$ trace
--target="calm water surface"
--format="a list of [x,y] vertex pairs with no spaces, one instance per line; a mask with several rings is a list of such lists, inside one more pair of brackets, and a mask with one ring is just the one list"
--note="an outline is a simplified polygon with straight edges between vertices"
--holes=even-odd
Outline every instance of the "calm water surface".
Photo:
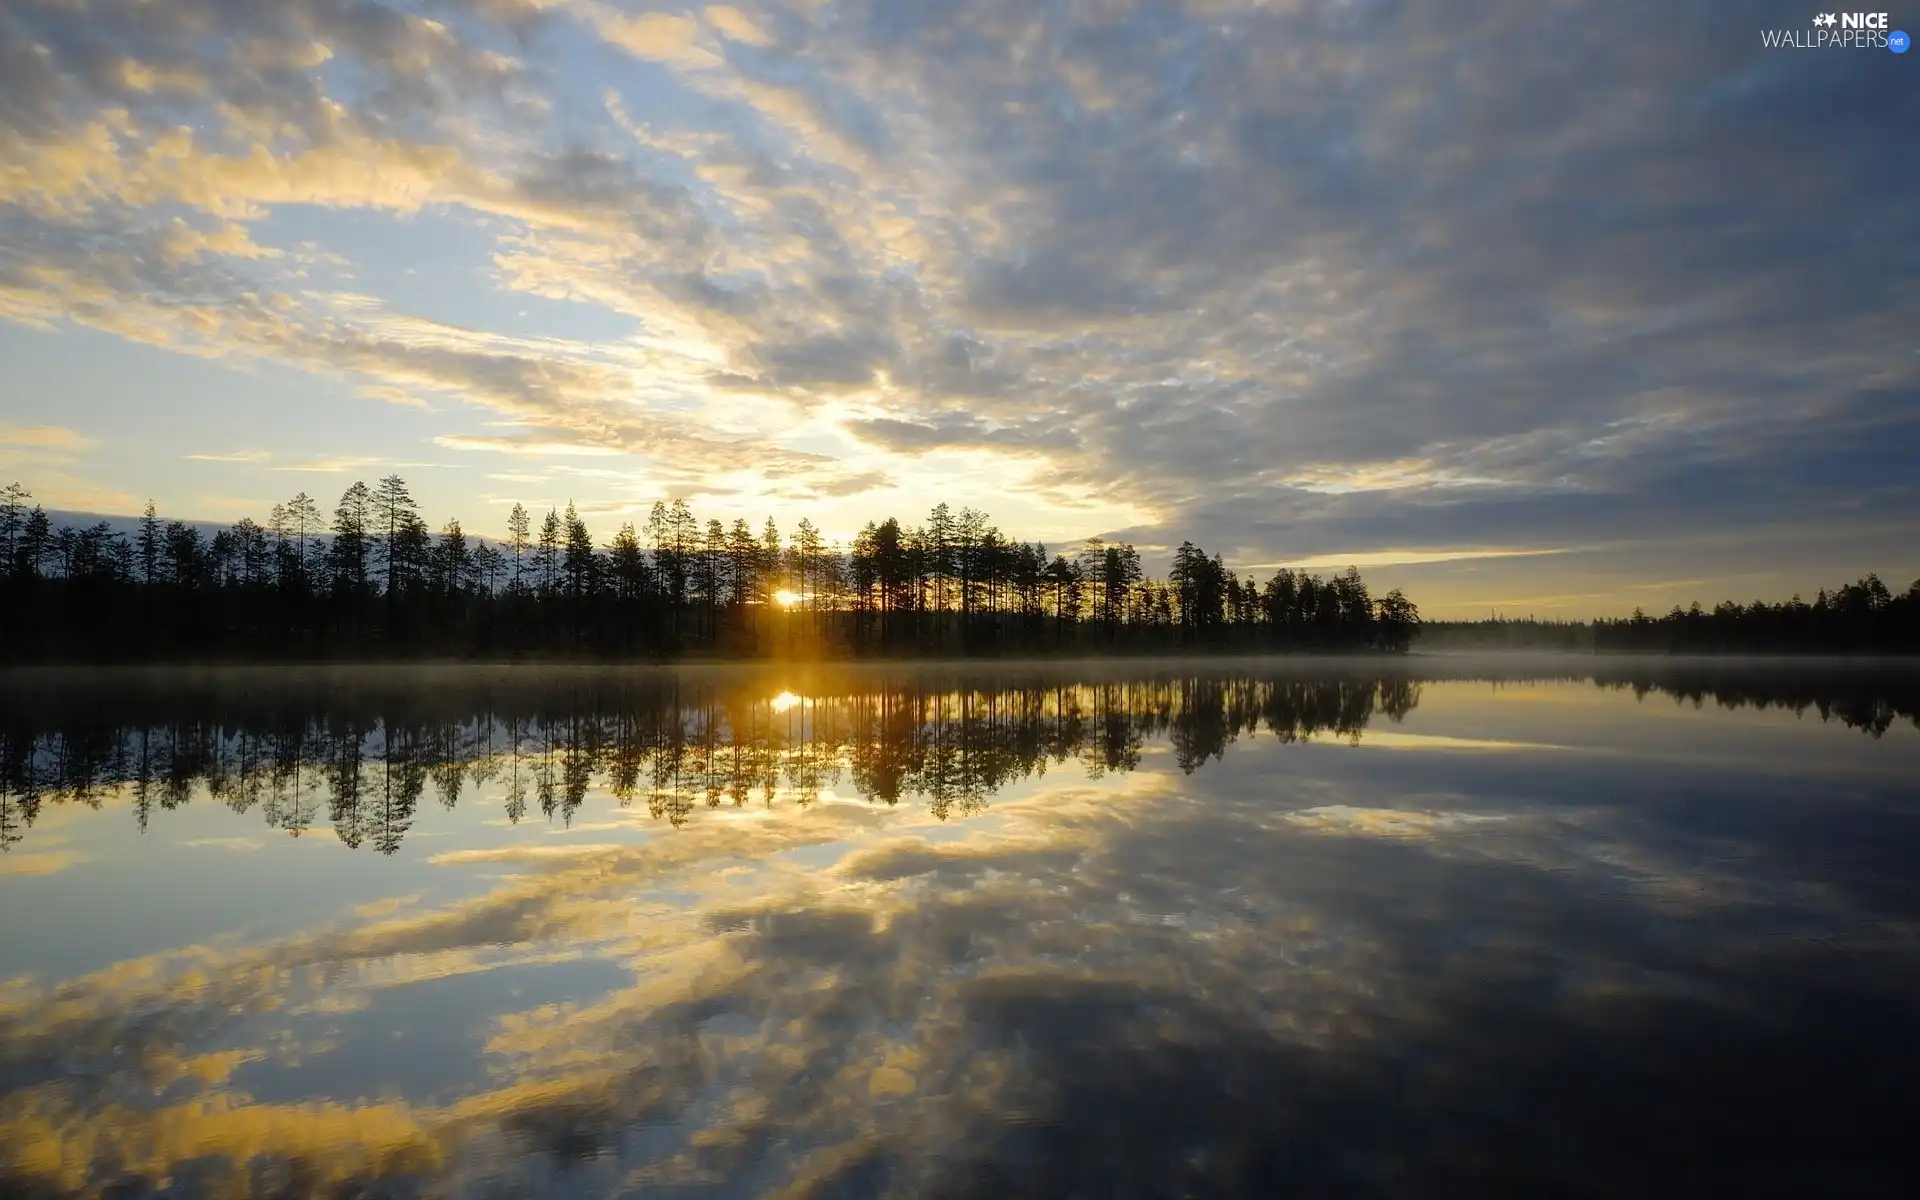
[[618,671],[498,668],[0,675],[0,1193],[145,1195],[1020,1196],[1568,1194],[1906,1194],[1920,1064],[1920,679],[1911,668],[1431,661],[1216,666]]

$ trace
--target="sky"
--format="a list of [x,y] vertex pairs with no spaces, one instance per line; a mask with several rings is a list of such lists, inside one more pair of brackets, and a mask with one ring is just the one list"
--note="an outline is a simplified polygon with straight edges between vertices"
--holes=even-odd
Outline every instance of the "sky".
[[[1920,57],[1877,46],[1766,48],[1765,31],[1814,32],[1808,4],[1410,0],[823,0],[687,7],[586,0],[11,0],[0,8],[0,471],[52,509],[232,521],[306,490],[326,509],[353,480],[402,473],[429,519],[498,535],[510,506],[575,505],[602,539],[662,498],[685,497],[700,518],[811,520],[842,540],[876,517],[918,518],[939,501],[986,510],[1006,533],[1059,548],[1092,535],[1133,540],[1153,567],[1189,538],[1243,570],[1358,565],[1377,586],[1404,586],[1429,616],[1585,616],[1813,591],[1876,570],[1898,590],[1920,572]],[[1920,7],[1888,24],[1920,31]]]

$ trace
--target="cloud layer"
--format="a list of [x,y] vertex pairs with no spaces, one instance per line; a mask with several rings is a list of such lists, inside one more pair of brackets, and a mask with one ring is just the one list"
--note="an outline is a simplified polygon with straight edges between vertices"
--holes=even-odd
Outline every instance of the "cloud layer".
[[[1764,50],[1759,31],[1806,20],[1783,3],[1712,15],[1655,3],[1117,2],[1063,6],[894,0],[648,9],[593,0],[437,0],[433,3],[27,0],[0,14],[0,316],[42,332],[74,327],[227,362],[293,366],[335,390],[427,409],[442,422],[430,452],[452,465],[501,449],[563,468],[580,451],[622,455],[623,478],[565,477],[595,512],[687,493],[722,507],[825,499],[840,526],[947,495],[996,499],[1001,519],[1047,539],[1115,532],[1154,547],[1195,535],[1239,561],[1461,549],[1572,550],[1685,537],[1762,538],[1787,523],[1835,528],[1890,514],[1909,532],[1920,438],[1920,270],[1911,157],[1888,149],[1915,116],[1910,61],[1885,53]],[[186,453],[233,456],[256,446],[197,444]],[[408,232],[429,225],[446,235],[429,250]],[[505,499],[474,480],[465,500]]]

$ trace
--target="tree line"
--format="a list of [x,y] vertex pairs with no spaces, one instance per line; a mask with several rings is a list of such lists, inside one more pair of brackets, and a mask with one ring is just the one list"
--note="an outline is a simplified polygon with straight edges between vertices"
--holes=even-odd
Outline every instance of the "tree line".
[[1593,634],[1595,650],[1681,653],[1794,651],[1857,652],[1920,652],[1920,579],[1895,596],[1876,574],[1870,574],[1831,591],[1822,588],[1810,604],[1797,595],[1782,603],[1724,601],[1707,611],[1697,601],[1684,611],[1677,605],[1663,617],[1653,617],[1638,609],[1627,619],[1595,621]]
[[161,519],[150,503],[131,534],[106,522],[58,528],[17,482],[0,493],[0,616],[13,631],[4,656],[13,661],[220,657],[594,656],[603,657],[979,654],[1193,650],[1406,650],[1419,626],[1418,608],[1397,589],[1376,599],[1356,569],[1328,577],[1282,569],[1261,584],[1187,541],[1177,549],[1167,578],[1148,578],[1134,545],[1094,538],[1063,553],[1006,537],[983,512],[939,503],[921,523],[871,522],[846,546],[831,542],[804,516],[784,537],[771,516],[758,531],[745,520],[700,522],[683,500],[656,503],[642,527],[625,522],[605,545],[597,544],[572,503],[539,519],[516,503],[500,539],[473,535],[455,518],[432,534],[402,477],[391,474],[371,486],[356,481],[327,515],[305,491],[275,507],[264,524],[247,517],[208,536],[194,523]]
[[1897,595],[1875,574],[1869,573],[1855,582],[1819,591],[1810,603],[1797,594],[1782,603],[1757,600],[1744,604],[1726,600],[1707,610],[1697,602],[1656,617],[1638,608],[1630,617],[1584,621],[1494,617],[1479,621],[1430,621],[1421,625],[1419,647],[1438,650],[1511,649],[1678,654],[1745,653],[1920,653],[1920,579]]

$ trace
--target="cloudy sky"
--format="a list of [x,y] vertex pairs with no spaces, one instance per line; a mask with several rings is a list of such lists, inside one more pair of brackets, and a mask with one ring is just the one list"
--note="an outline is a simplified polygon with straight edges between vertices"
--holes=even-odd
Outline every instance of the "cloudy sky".
[[304,489],[330,502],[353,479],[402,472],[429,517],[492,532],[509,506],[577,503],[602,535],[665,496],[686,496],[701,517],[811,516],[833,536],[943,500],[985,508],[1007,532],[1057,545],[1094,534],[1131,538],[1153,558],[1188,536],[1240,566],[1355,563],[1445,616],[1498,608],[1569,616],[1811,589],[1876,569],[1901,588],[1920,571],[1920,167],[1920,57],[1878,49],[1764,50],[1761,30],[1809,28],[1806,4],[1403,0],[804,0],[691,8],[585,0],[10,0],[0,11],[0,470],[53,508],[233,520]]

